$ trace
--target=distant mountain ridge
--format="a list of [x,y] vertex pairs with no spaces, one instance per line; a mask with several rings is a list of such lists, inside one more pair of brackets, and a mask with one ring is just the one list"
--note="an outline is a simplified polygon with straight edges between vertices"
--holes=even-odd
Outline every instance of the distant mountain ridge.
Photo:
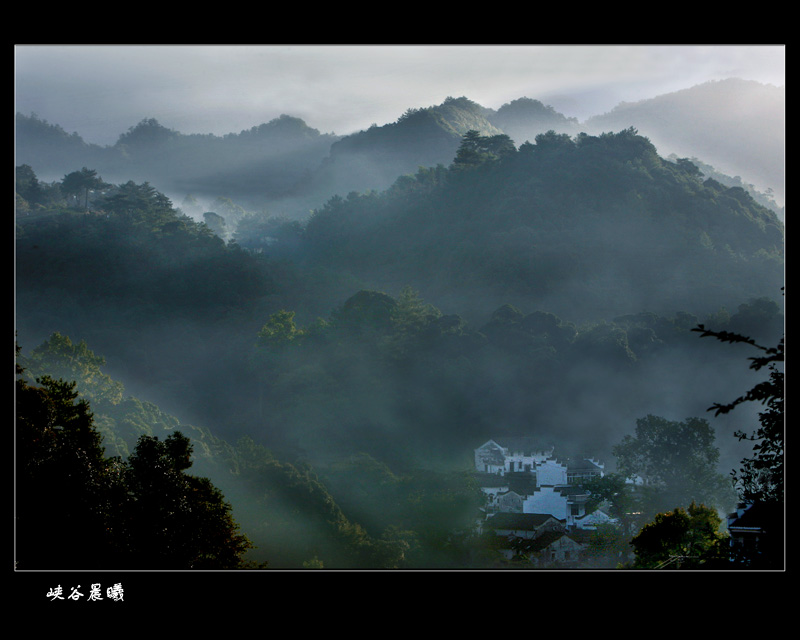
[[528,141],[533,141],[537,135],[552,130],[560,133],[579,134],[581,126],[577,118],[570,118],[558,112],[552,107],[534,99],[523,97],[503,105],[495,112],[490,115],[489,119],[493,124],[508,135],[518,144]]
[[747,81],[733,79],[709,83],[635,103],[622,103],[610,112],[579,122],[532,98],[519,98],[493,110],[464,97],[448,97],[441,105],[408,109],[396,121],[343,136],[321,133],[300,119],[286,115],[244,131],[223,136],[180,133],[161,126],[155,119],[147,118],[121,135],[116,145],[105,147],[87,143],[76,133],[68,134],[58,125],[52,125],[36,117],[17,114],[16,165],[28,164],[44,179],[57,180],[82,166],[92,167],[108,181],[133,179],[147,181],[171,196],[225,196],[291,208],[295,218],[336,194],[387,188],[398,176],[415,172],[417,167],[451,163],[463,135],[471,129],[483,135],[507,134],[518,146],[549,130],[574,136],[584,131],[595,134],[634,127],[655,144],[662,156],[696,157],[723,172],[738,174],[745,183],[771,190],[780,201],[783,197],[784,117],[766,116],[770,108],[783,113],[784,89]]
[[338,136],[320,133],[298,118],[285,115],[240,133],[223,136],[181,133],[163,126],[154,118],[146,118],[121,135],[115,145],[103,147],[87,143],[77,134],[68,135],[59,125],[53,125],[34,116],[16,115],[16,165],[29,164],[43,179],[56,180],[82,166],[94,168],[107,181],[147,181],[166,193],[209,195],[248,195],[254,192],[265,198],[282,197],[307,173],[315,170]]

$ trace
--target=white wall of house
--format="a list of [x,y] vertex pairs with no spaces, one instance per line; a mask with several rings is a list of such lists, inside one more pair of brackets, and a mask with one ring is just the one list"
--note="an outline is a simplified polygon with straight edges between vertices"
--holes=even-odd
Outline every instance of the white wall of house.
[[[513,512],[549,514],[557,519],[565,521],[568,526],[595,527],[598,519],[582,519],[585,514],[584,505],[578,497],[573,499],[577,501],[574,505],[569,498],[555,487],[566,487],[569,482],[567,465],[554,459],[552,450],[525,454],[518,451],[511,451],[494,440],[490,440],[475,450],[475,467],[477,471],[493,473],[501,476],[511,472],[527,471],[536,473],[537,490],[532,494],[522,496],[510,491],[508,485],[501,487],[484,487],[483,490],[488,496],[487,512]],[[581,473],[577,470],[587,466],[585,473],[598,473],[602,476],[602,466],[595,462],[599,466],[596,470],[584,464],[573,469],[573,475]]]
[[502,449],[498,444],[490,440],[480,447],[475,450],[475,469],[479,472],[484,472],[497,474],[503,472],[505,468],[505,463],[502,453]]
[[551,459],[549,460],[544,460],[536,466],[537,482],[540,485],[567,485],[567,467],[563,464]]
[[526,497],[523,501],[523,513],[538,513],[549,514],[558,519],[566,519],[568,525],[572,524],[572,518],[569,512],[569,507],[566,498],[552,486],[539,487],[536,492]]

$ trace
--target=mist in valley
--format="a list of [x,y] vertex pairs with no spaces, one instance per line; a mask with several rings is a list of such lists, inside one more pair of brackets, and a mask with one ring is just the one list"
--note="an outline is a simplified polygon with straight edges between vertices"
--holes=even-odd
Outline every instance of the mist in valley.
[[[763,406],[750,402],[715,417],[711,405],[732,402],[766,377],[747,367],[754,347],[699,337],[696,326],[748,335],[769,348],[782,340],[784,321],[783,49],[779,47],[229,47],[19,46],[16,51],[17,171],[15,334],[29,382],[42,375],[73,377],[90,403],[109,455],[130,456],[139,437],[184,433],[194,444],[192,474],[209,478],[231,504],[235,519],[255,546],[244,557],[271,569],[494,569],[509,567],[466,534],[485,507],[474,476],[474,450],[490,439],[529,436],[554,447],[558,459],[602,459],[607,475],[617,472],[614,450],[646,415],[679,422],[695,417],[709,420],[720,455],[715,471],[727,477],[753,449],[734,435],[756,429]],[[87,60],[114,68],[101,98],[84,85],[80,69]],[[70,192],[66,177],[82,168],[95,172],[90,187]],[[723,516],[737,505],[733,490],[714,506]]]

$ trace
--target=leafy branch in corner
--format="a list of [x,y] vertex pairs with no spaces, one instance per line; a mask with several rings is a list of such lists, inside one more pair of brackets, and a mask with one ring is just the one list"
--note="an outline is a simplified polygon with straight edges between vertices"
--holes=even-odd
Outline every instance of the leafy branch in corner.
[[[713,331],[706,329],[702,324],[690,331],[702,333],[700,337],[714,337],[723,342],[749,344],[762,351],[765,355],[757,357],[750,357],[750,369],[759,370],[768,365],[774,372],[774,363],[784,361],[784,338],[781,338],[776,347],[766,347],[755,342],[752,338],[735,333],[724,331]],[[758,384],[751,389],[747,393],[728,404],[715,403],[708,410],[715,410],[715,417],[722,413],[727,413],[743,402],[750,401],[756,401],[765,404],[775,395],[775,385],[777,381],[771,374],[770,380]]]
[[691,331],[700,332],[702,337],[712,336],[723,342],[748,344],[762,351],[763,355],[750,358],[750,369],[757,370],[767,367],[770,371],[768,379],[757,384],[743,395],[728,404],[715,404],[707,410],[716,411],[715,415],[729,412],[743,402],[757,401],[766,407],[759,415],[759,427],[752,435],[742,431],[734,432],[737,438],[754,442],[752,458],[742,460],[742,467],[739,473],[731,472],[744,502],[767,502],[779,505],[783,503],[784,447],[784,374],[776,364],[784,362],[784,338],[782,337],[776,347],[764,347],[747,336],[723,331],[718,332],[707,330],[702,324]]

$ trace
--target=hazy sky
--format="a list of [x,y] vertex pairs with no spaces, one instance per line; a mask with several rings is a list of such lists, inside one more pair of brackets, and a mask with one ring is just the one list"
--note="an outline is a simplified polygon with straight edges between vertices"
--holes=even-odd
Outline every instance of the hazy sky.
[[19,45],[15,50],[16,112],[34,114],[94,144],[113,144],[119,136],[144,118],[155,118],[163,125],[185,133],[234,134],[286,114],[302,118],[312,128],[341,135],[394,121],[407,109],[439,104],[448,96],[464,96],[493,109],[522,96],[539,100],[580,121],[613,108],[618,102],[644,99],[716,79],[738,77],[781,86],[785,84],[785,48],[781,46],[673,46],[532,46],[419,46],[268,45],[240,46]]

